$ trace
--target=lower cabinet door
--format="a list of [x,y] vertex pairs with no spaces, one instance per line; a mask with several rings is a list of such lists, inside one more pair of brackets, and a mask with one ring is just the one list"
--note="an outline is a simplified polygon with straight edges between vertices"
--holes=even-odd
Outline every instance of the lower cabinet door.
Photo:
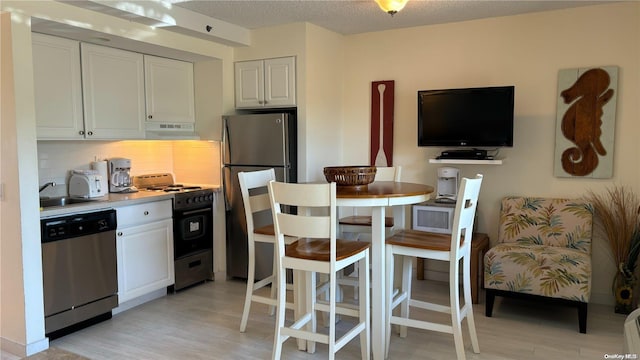
[[133,226],[117,230],[117,241],[118,291],[120,304],[135,298],[166,287],[174,283],[174,260],[173,243],[172,220],[168,219],[143,225]]

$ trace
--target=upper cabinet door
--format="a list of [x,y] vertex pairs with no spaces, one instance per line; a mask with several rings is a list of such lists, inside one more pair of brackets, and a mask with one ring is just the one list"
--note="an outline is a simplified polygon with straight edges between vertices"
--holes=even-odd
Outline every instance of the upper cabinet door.
[[235,94],[236,108],[258,108],[264,106],[264,65],[262,60],[258,60],[252,61],[235,62]]
[[235,92],[236,108],[267,108],[290,107],[296,105],[295,66],[295,57],[283,57],[270,59],[236,62],[235,65]]
[[146,55],[144,56],[145,68],[145,81],[146,99],[147,121],[170,123],[195,123],[194,104],[194,87],[193,64],[188,62],[181,61]]
[[37,139],[84,139],[84,131],[82,107],[81,71],[80,60],[80,46],[78,41],[32,33],[34,76],[35,106],[37,130]]
[[265,107],[284,107],[296,105],[296,90],[295,81],[296,77],[295,62],[295,57],[283,57],[285,58],[265,59],[264,62],[265,83],[264,98],[264,103]]
[[85,127],[86,139],[144,139],[145,102],[144,89],[144,66],[142,54],[85,43],[82,43],[82,75]]

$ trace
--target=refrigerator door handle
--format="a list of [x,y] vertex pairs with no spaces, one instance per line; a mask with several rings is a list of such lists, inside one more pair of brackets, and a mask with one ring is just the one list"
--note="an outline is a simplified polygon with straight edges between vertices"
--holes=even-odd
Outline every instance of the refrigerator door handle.
[[226,118],[223,118],[223,142],[222,140],[223,146],[223,164],[225,164],[229,163],[230,156],[229,135],[227,120]]
[[224,173],[222,178],[224,194],[225,207],[225,211],[227,212],[231,210],[231,205],[229,201],[229,197],[228,193],[230,184],[227,184],[227,174],[228,168],[224,167]]

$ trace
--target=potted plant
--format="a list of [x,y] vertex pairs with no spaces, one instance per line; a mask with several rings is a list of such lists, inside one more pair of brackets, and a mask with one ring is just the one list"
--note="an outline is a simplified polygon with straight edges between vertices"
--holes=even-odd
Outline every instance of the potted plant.
[[612,287],[616,300],[615,311],[618,313],[627,314],[634,310],[637,302],[634,298],[634,289],[638,282],[636,270],[640,248],[640,201],[633,191],[624,186],[615,186],[600,194],[590,191],[587,196],[587,200],[591,202],[600,221],[593,223],[597,225],[596,230],[600,231],[607,239],[613,254],[617,269],[613,282]]

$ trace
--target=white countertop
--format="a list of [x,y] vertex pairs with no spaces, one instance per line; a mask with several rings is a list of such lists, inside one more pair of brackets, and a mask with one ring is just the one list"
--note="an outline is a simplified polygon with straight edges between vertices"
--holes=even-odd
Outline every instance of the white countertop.
[[[41,219],[57,216],[61,216],[102,210],[148,202],[158,201],[168,199],[173,199],[174,193],[147,191],[140,191],[133,193],[110,193],[106,196],[94,199],[96,200],[79,203],[70,204],[63,206],[54,206],[40,209],[40,216]],[[210,187],[216,192],[222,191],[218,185],[217,187]]]

